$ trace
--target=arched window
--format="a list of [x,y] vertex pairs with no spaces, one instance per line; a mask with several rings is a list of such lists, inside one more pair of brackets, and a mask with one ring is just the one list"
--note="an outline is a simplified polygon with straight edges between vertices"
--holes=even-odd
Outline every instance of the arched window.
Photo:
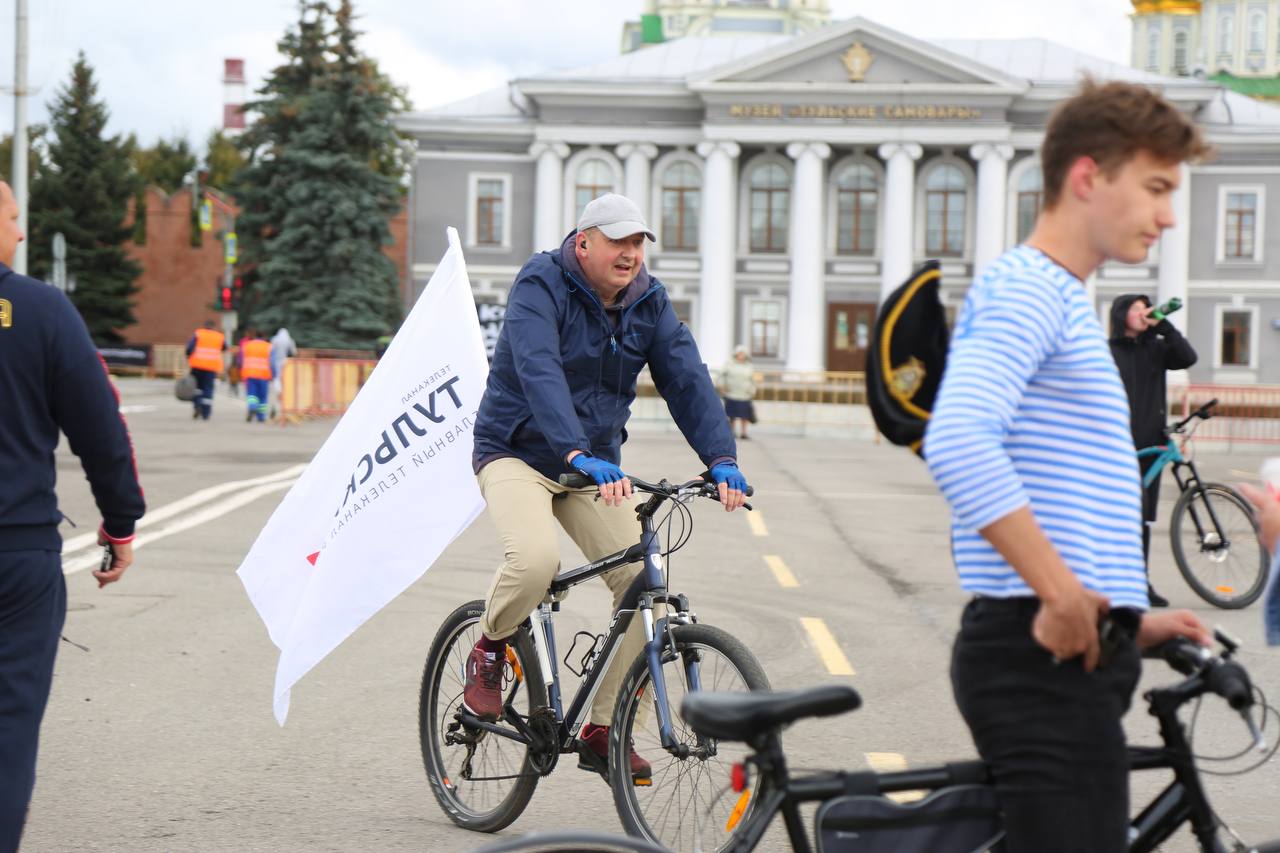
[[875,243],[879,188],[876,174],[870,166],[864,163],[854,163],[841,170],[836,182],[837,204],[837,252],[841,254],[873,254],[876,248]]
[[1250,52],[1261,52],[1265,50],[1266,14],[1263,10],[1255,10],[1250,12],[1249,21],[1249,30],[1248,39]]
[[755,252],[785,252],[787,248],[787,234],[789,222],[789,205],[790,183],[787,171],[778,163],[764,163],[753,169],[749,180],[750,196],[750,251]]
[[664,170],[661,184],[662,210],[662,248],[668,250],[696,250],[698,245],[701,181],[698,169],[689,161],[677,161]]
[[575,178],[575,222],[581,214],[587,203],[603,194],[614,191],[613,171],[605,161],[593,158],[583,162],[577,170]]
[[956,165],[944,164],[931,171],[926,181],[926,237],[925,250],[928,255],[957,256],[963,254],[966,229],[967,185],[964,173]]
[[1157,71],[1159,67],[1160,32],[1157,24],[1153,22],[1148,26],[1147,35],[1147,53],[1146,66],[1148,71]]
[[1229,12],[1224,11],[1220,16],[1218,22],[1218,52],[1221,54],[1229,54],[1233,52],[1234,40],[1234,16]]
[[1033,228],[1043,204],[1043,177],[1041,169],[1037,166],[1028,169],[1018,181],[1016,203],[1016,242],[1021,243],[1026,240]]
[[1176,75],[1187,75],[1189,70],[1188,55],[1189,32],[1183,29],[1179,29],[1174,31],[1173,40],[1173,70]]

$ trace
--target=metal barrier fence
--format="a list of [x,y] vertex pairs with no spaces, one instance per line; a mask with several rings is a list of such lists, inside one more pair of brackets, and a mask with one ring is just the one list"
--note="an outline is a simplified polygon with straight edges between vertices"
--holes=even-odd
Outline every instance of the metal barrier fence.
[[290,358],[285,363],[282,370],[279,409],[280,417],[285,420],[306,416],[324,416],[341,415],[349,406],[377,364],[374,360]]
[[1198,425],[1195,435],[1198,440],[1252,443],[1280,444],[1280,386],[1254,386],[1207,384],[1190,384],[1170,388],[1169,414],[1171,419],[1182,419],[1210,400],[1218,399],[1213,418]]

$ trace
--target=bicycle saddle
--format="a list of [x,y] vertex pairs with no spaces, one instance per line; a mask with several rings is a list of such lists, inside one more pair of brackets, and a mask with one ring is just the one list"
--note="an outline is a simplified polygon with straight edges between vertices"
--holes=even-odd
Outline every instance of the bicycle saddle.
[[739,692],[694,692],[682,701],[681,714],[685,721],[701,734],[723,740],[746,741],[768,730],[778,728],[801,718],[831,716],[855,709],[861,706],[861,697],[851,686],[827,685],[798,691],[769,692],[765,691]]

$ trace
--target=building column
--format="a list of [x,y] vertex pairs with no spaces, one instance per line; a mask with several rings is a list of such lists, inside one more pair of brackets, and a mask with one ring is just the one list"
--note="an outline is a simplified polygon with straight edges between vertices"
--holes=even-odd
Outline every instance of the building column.
[[915,188],[914,162],[922,156],[924,149],[917,143],[884,143],[878,149],[878,154],[886,164],[883,244],[881,248],[881,301],[906,280],[912,269],[913,254],[914,216],[913,207]]
[[698,346],[703,359],[712,370],[719,370],[727,361],[732,350],[735,323],[734,287],[736,260],[736,160],[740,153],[740,146],[730,141],[704,141],[697,146],[697,153],[705,160],[699,242],[700,246],[701,274],[699,301]]
[[[1175,225],[1163,231],[1160,240],[1158,277],[1157,304],[1161,304],[1176,296],[1186,305],[1188,298],[1187,284],[1189,273],[1190,226],[1190,170],[1184,163],[1180,168],[1181,173],[1180,184],[1172,198],[1172,203]],[[1185,332],[1186,311],[1171,314],[1169,321]]]
[[557,247],[564,237],[562,233],[563,161],[568,157],[570,149],[564,142],[536,142],[530,148],[528,153],[536,159],[536,175],[534,213],[533,250],[541,251]]
[[658,150],[655,145],[647,143],[633,144],[629,143],[618,146],[615,150],[616,155],[624,162],[624,195],[630,199],[640,208],[651,228],[655,228],[653,212],[650,208],[651,161],[657,156]]
[[1006,217],[1007,164],[1015,152],[1011,145],[1005,144],[979,143],[970,147],[970,156],[978,163],[975,235],[973,260],[975,275],[1001,255],[1004,249]]
[[785,151],[795,161],[789,228],[790,282],[788,309],[788,334],[786,368],[790,371],[820,371],[824,369],[825,250],[823,162],[831,156],[831,147],[824,143],[791,143]]

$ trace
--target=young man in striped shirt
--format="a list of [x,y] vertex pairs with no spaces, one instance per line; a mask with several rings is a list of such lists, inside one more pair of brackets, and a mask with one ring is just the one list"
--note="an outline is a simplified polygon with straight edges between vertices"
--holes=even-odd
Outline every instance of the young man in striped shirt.
[[[1208,152],[1192,122],[1169,103],[1143,86],[1086,81],[1079,94],[1060,105],[1049,122],[1041,153],[1045,190],[1044,209],[1026,243],[1007,252],[975,278],[955,329],[945,375],[923,447],[931,473],[953,508],[953,552],[963,588],[975,596],[965,609],[952,658],[953,690],[981,755],[992,766],[1012,851],[1123,851],[1126,846],[1129,797],[1125,738],[1121,724],[1140,673],[1139,649],[1182,635],[1207,643],[1209,631],[1188,610],[1149,614],[1141,538],[1141,493],[1126,394],[1083,282],[1107,259],[1139,263],[1174,220],[1171,198],[1181,179],[1181,164]],[[1100,625],[1106,622],[1109,641],[1100,649]]]

